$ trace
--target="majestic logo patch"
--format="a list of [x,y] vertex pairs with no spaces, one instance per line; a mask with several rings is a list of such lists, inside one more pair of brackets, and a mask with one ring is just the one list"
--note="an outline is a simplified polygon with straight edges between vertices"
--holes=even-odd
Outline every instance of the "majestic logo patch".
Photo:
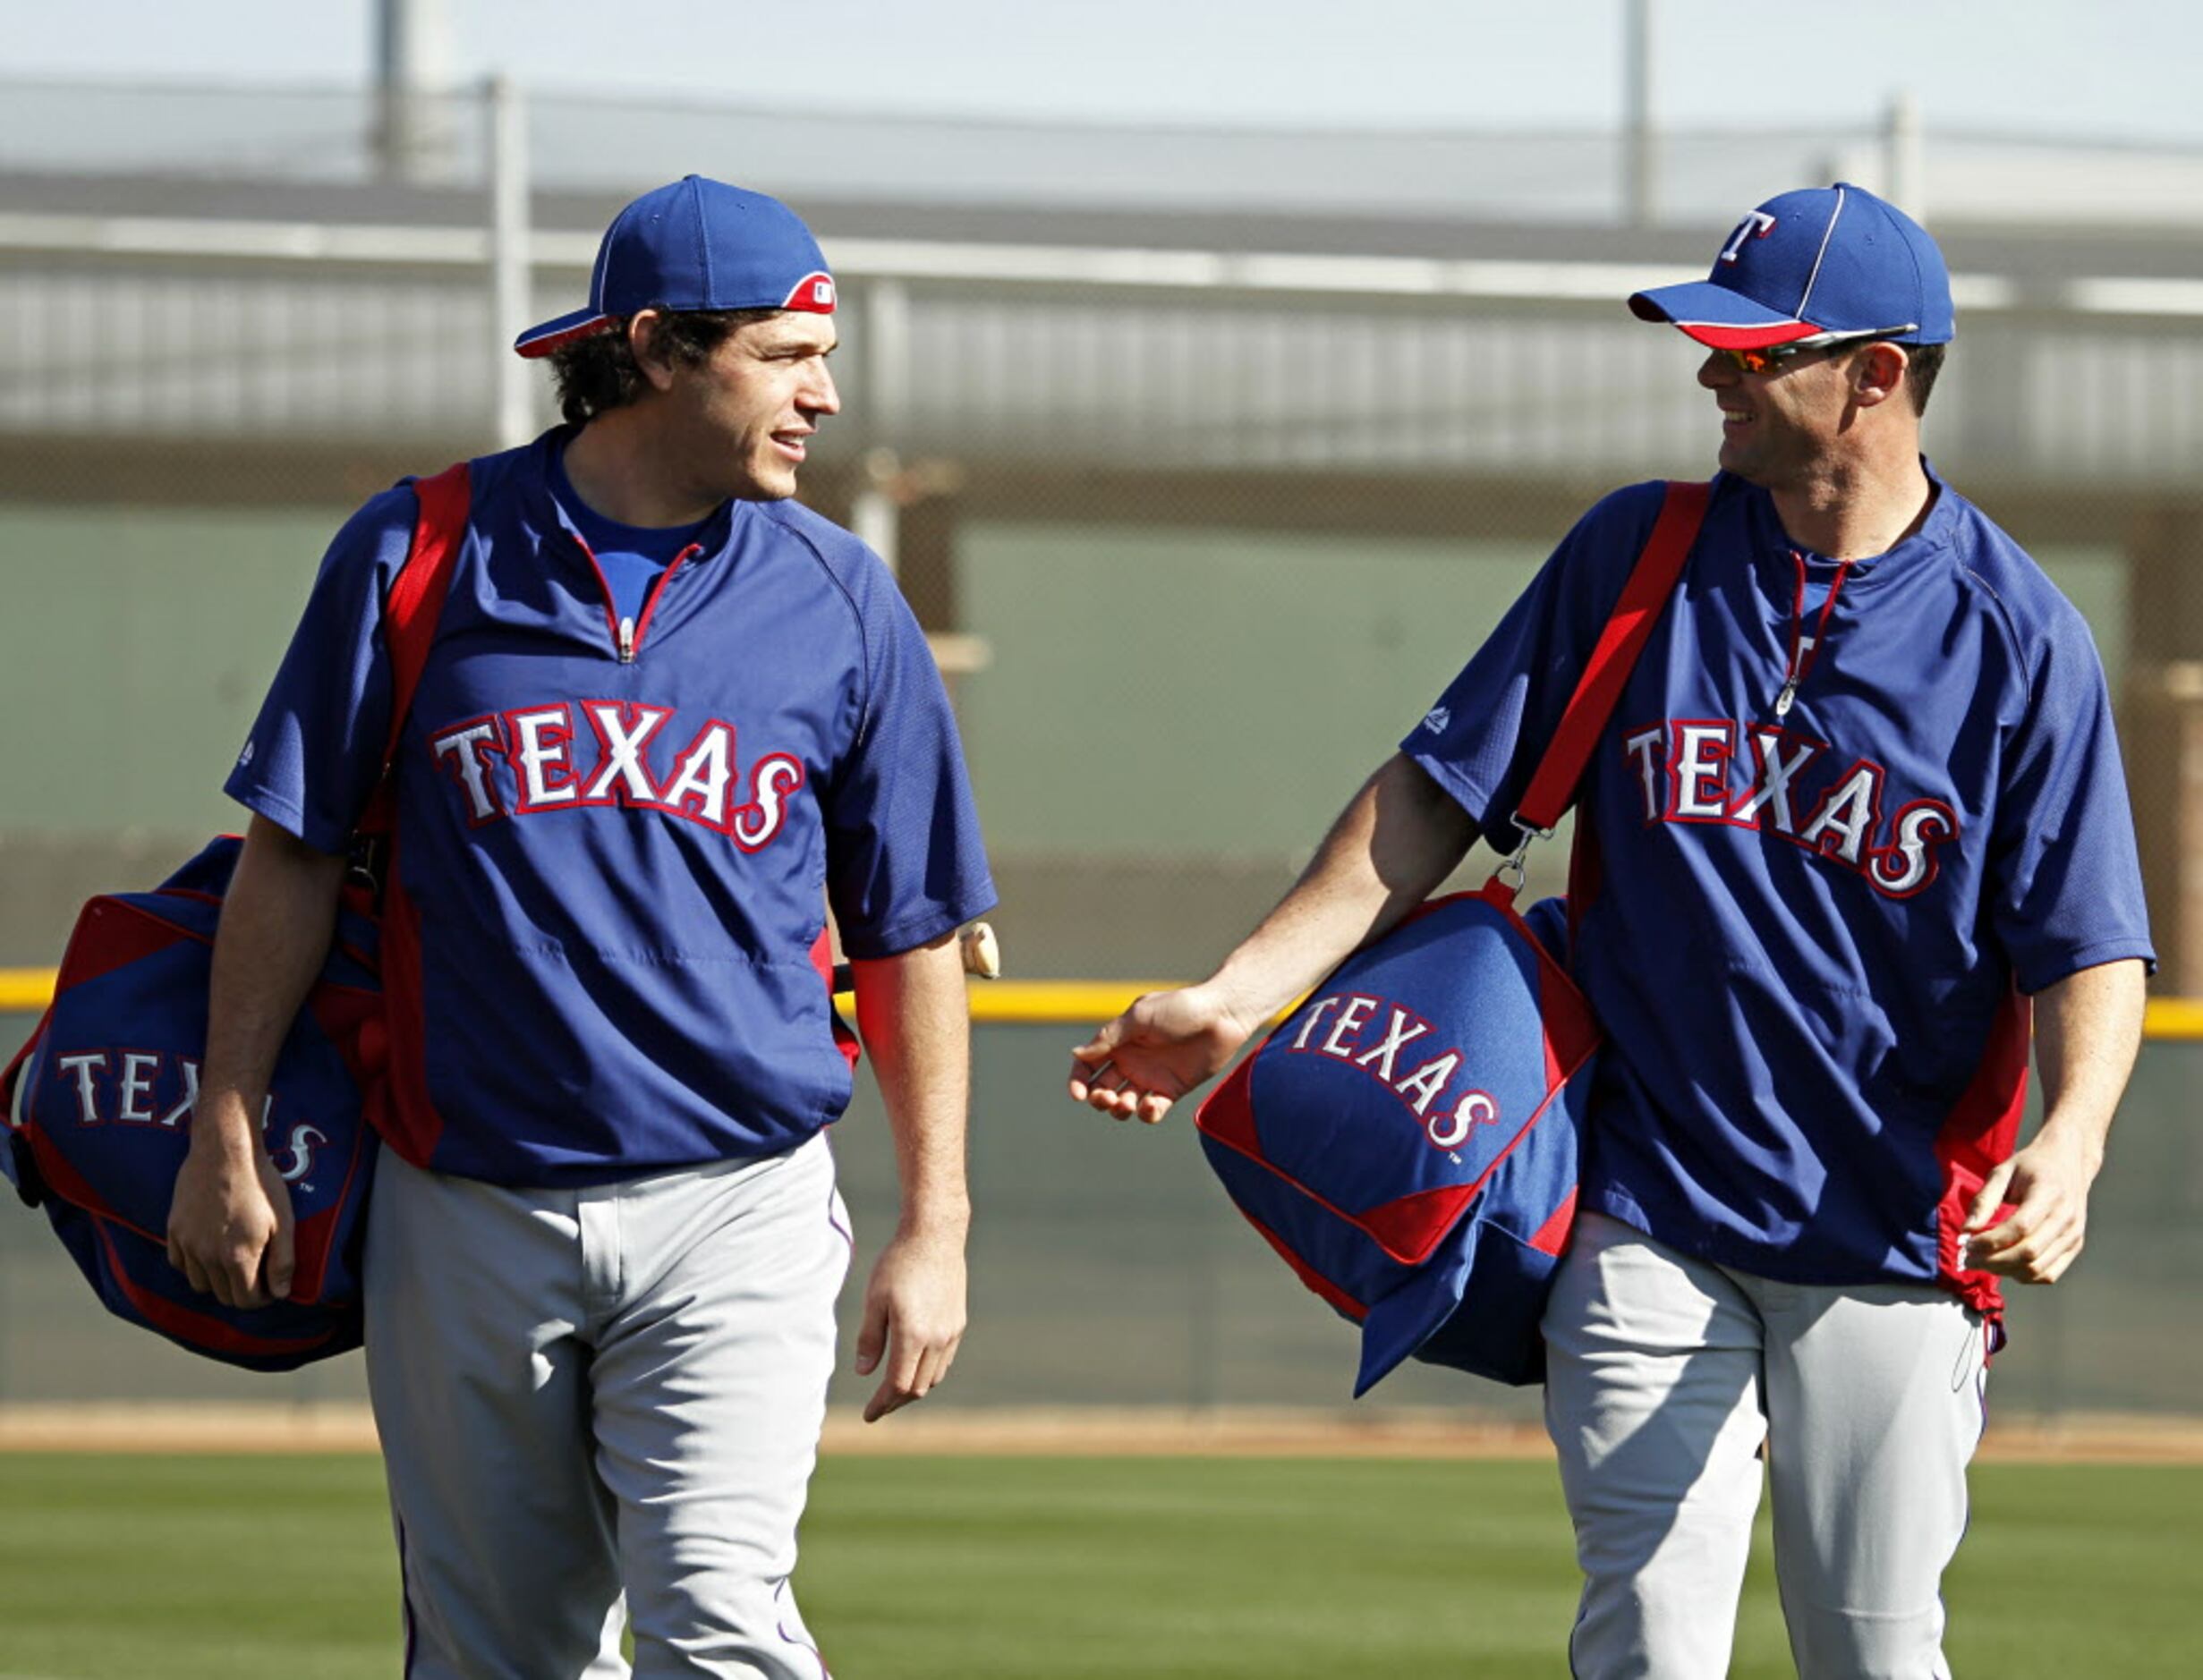
[[1620,747],[1641,792],[1646,822],[1717,824],[1771,832],[1864,878],[1884,897],[1907,898],[1925,890],[1939,874],[1938,848],[1960,836],[1959,819],[1950,803],[1930,796],[1910,799],[1884,821],[1884,804],[1889,772],[1875,761],[1858,758],[1832,777],[1814,774],[1830,744],[1781,727],[1720,719],[1672,719],[1625,732]]
[[430,736],[430,751],[439,769],[458,786],[471,826],[566,809],[608,806],[661,811],[728,836],[745,853],[761,848],[782,831],[793,796],[806,782],[803,763],[786,752],[766,752],[743,775],[736,755],[736,732],[733,724],[709,718],[676,749],[683,734],[672,708],[630,701],[591,700],[524,707],[448,725]]
[[1461,1067],[1461,1052],[1421,1043],[1433,1031],[1430,1021],[1384,998],[1358,993],[1324,997],[1309,1007],[1305,1022],[1287,1048],[1292,1052],[1322,1056],[1349,1065],[1384,1085],[1413,1115],[1433,1147],[1451,1152],[1467,1139],[1477,1125],[1497,1124],[1501,1117],[1496,1099],[1481,1090],[1465,1089],[1449,1101],[1449,1088]]

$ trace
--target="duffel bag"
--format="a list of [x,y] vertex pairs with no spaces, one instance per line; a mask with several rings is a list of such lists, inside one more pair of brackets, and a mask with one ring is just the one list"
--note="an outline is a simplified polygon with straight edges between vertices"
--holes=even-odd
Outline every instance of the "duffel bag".
[[[1201,1104],[1195,1124],[1209,1162],[1244,1215],[1313,1291],[1363,1328],[1357,1397],[1410,1355],[1514,1384],[1543,1378],[1538,1314],[1574,1212],[1583,1104],[1600,1036],[1590,1008],[1501,886],[1430,901],[1385,939],[1349,958]],[[1532,910],[1530,920],[1564,938],[1558,899]]]
[[[290,1297],[253,1309],[233,1308],[192,1289],[166,1258],[166,1227],[175,1175],[184,1160],[203,1059],[214,934],[242,841],[221,836],[152,892],[100,895],[83,906],[59,969],[52,1007],[0,1078],[0,1109],[9,1130],[0,1165],[25,1201],[41,1209],[101,1301],[113,1312],[208,1357],[255,1370],[281,1370],[346,1351],[361,1342],[361,1246],[378,1142],[370,1122],[387,1060],[370,882],[347,885],[331,950],[278,1055],[262,1117],[267,1146],[291,1196],[295,1268]],[[385,602],[393,698],[383,781],[359,830],[362,857],[371,856],[393,819],[387,767],[424,665],[467,525],[471,474],[465,462],[415,484],[419,507],[412,546]]]
[[377,1145],[363,1108],[387,1059],[372,923],[350,910],[341,914],[336,942],[281,1048],[262,1117],[267,1146],[291,1196],[295,1266],[290,1297],[254,1309],[231,1309],[194,1290],[167,1259],[166,1231],[174,1178],[186,1156],[203,1055],[213,937],[240,840],[218,837],[156,891],[96,896],[81,910],[60,967],[52,1007],[0,1080],[12,1132],[4,1164],[23,1201],[40,1208],[107,1310],[202,1354],[255,1370],[284,1370],[347,1350],[360,1343],[360,1246]]
[[1564,814],[1627,678],[1681,575],[1710,497],[1706,484],[1673,483],[1511,819],[1521,842],[1484,889],[1430,901],[1376,943],[1351,955],[1201,1104],[1195,1123],[1209,1163],[1242,1213],[1312,1291],[1363,1328],[1357,1397],[1409,1356],[1519,1385],[1543,1380],[1541,1322],[1552,1274],[1572,1229],[1585,1109],[1600,1032],[1590,1006],[1568,976],[1572,930],[1563,901],[1549,899],[1521,918],[1513,908],[1527,852]]

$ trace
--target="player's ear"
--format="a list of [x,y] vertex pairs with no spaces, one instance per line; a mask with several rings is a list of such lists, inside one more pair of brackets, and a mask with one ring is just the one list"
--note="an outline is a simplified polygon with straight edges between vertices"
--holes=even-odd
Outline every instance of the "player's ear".
[[1902,390],[1909,357],[1903,347],[1885,342],[1876,342],[1866,346],[1857,356],[1850,370],[1852,398],[1859,406],[1875,406],[1890,400]]
[[661,392],[669,388],[674,379],[673,360],[664,345],[664,312],[647,308],[632,316],[626,327],[630,352],[642,378],[654,389]]

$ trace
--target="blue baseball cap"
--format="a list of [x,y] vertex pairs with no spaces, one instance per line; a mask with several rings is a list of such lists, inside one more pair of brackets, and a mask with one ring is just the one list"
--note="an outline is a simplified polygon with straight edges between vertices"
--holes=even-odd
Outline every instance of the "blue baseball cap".
[[515,349],[522,357],[539,358],[651,306],[682,311],[771,309],[831,314],[837,304],[836,286],[812,234],[794,211],[772,198],[692,174],[634,200],[615,217],[603,236],[592,272],[588,306],[534,327],[515,340]]
[[1948,271],[1938,248],[1924,228],[1895,206],[1854,184],[1841,182],[1830,188],[1796,191],[1771,199],[1747,215],[1730,233],[1706,280],[1650,289],[1630,296],[1629,306],[1642,319],[1671,322],[1692,339],[1714,348],[1756,349],[1825,335],[1872,333],[1910,345],[1950,342],[1955,330]]

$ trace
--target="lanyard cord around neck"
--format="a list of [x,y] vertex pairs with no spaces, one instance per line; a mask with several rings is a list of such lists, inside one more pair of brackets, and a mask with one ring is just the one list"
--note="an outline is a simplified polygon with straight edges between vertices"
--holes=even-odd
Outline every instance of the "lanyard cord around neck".
[[1798,690],[1816,659],[1829,620],[1853,563],[1849,559],[1839,561],[1833,580],[1809,635],[1805,631],[1805,612],[1807,579],[1806,562],[1801,551],[1790,550],[1797,573],[1790,646],[1785,678],[1773,711],[1778,722],[1788,716]]

